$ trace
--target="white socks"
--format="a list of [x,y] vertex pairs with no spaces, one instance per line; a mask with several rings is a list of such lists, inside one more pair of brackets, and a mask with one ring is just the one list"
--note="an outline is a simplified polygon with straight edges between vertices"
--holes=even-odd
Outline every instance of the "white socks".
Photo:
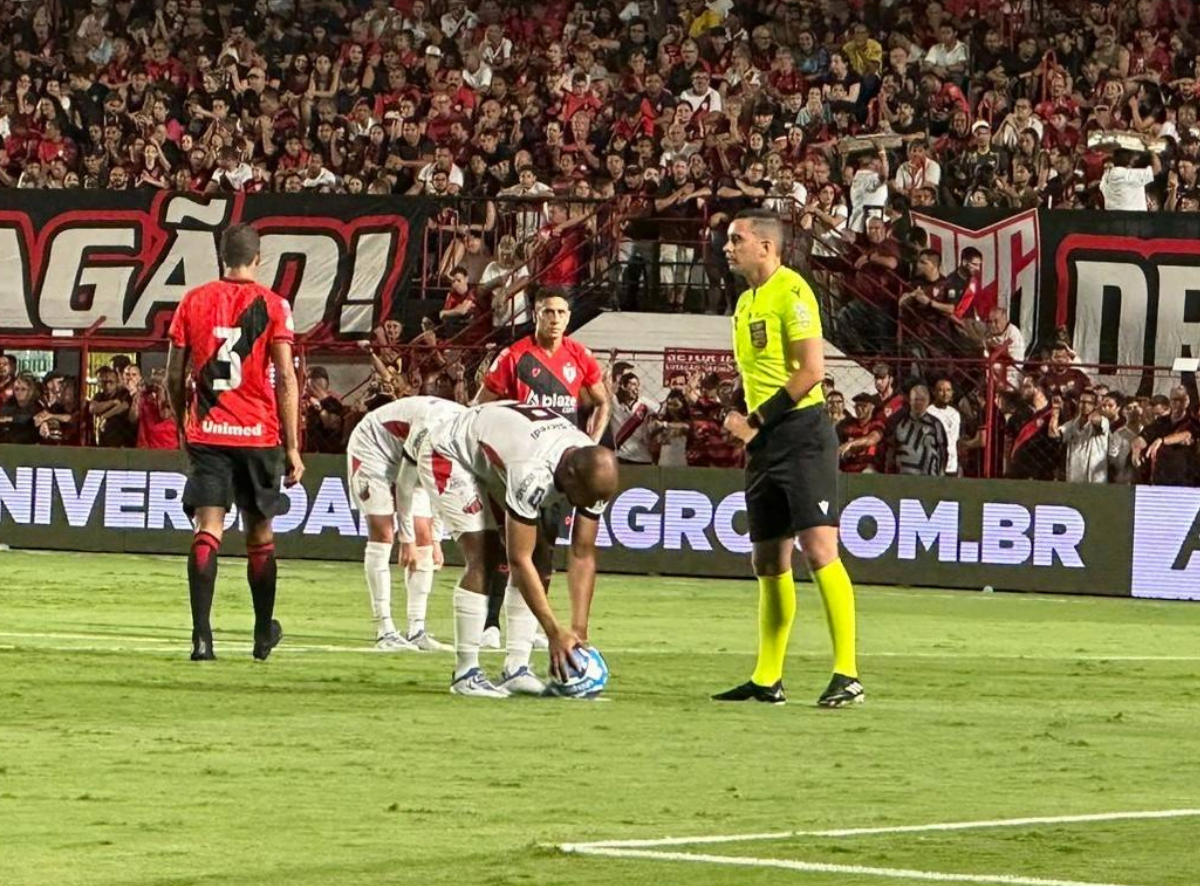
[[391,582],[390,563],[392,548],[392,543],[367,541],[364,556],[364,568],[367,584],[371,599],[372,613],[376,623],[377,637],[395,631],[391,613]]
[[479,646],[487,616],[487,595],[469,591],[457,585],[453,593],[453,603],[455,627],[456,679],[471,669],[479,667]]
[[511,675],[521,668],[529,665],[531,656],[533,639],[538,625],[537,619],[524,599],[519,589],[510,584],[506,588],[505,594],[506,638],[506,656],[504,668],[505,673]]
[[433,546],[420,546],[416,548],[417,555],[416,566],[406,570],[405,577],[407,596],[406,610],[408,625],[408,637],[413,637],[426,628],[425,624],[428,600],[432,589],[434,577]]

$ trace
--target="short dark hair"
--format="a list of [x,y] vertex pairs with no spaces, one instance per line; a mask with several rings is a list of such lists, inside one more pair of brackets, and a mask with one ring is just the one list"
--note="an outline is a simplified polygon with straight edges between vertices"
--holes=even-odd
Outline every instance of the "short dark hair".
[[452,277],[462,275],[469,278],[470,275],[468,269],[462,265],[458,265],[453,268],[450,275]]
[[239,224],[230,227],[223,232],[220,243],[220,257],[225,269],[245,267],[251,265],[259,254],[260,248],[260,237],[252,226],[245,224]]
[[982,260],[983,257],[981,251],[977,248],[968,246],[963,249],[960,254],[960,262],[964,262],[976,259]]
[[622,387],[632,380],[638,380],[638,377],[636,373],[632,371],[627,371],[620,376],[619,383]]
[[628,361],[616,361],[611,368],[611,377],[614,379],[622,378],[627,372],[633,368],[633,364]]
[[757,238],[775,243],[777,251],[782,251],[784,244],[784,234],[782,222],[777,214],[764,209],[749,209],[738,213],[734,220],[748,221]]

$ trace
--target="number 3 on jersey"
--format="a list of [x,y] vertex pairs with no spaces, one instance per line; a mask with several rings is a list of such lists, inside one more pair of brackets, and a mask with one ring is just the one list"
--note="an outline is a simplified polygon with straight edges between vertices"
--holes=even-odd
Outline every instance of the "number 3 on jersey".
[[213,329],[214,334],[220,342],[216,357],[217,362],[223,367],[227,367],[224,373],[225,377],[215,378],[212,383],[212,387],[215,392],[220,392],[233,390],[239,387],[242,381],[242,359],[240,354],[233,349],[241,339],[243,330],[239,327],[222,327],[218,326]]

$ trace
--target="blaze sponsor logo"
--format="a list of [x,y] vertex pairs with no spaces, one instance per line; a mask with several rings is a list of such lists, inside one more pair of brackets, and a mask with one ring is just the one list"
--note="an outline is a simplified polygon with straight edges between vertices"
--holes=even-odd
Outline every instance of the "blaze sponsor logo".
[[531,391],[523,402],[527,405],[544,407],[559,412],[565,410],[574,410],[578,406],[575,398],[566,394],[541,394]]
[[[61,212],[39,227],[30,213],[11,210],[0,211],[0,263],[16,272],[0,276],[0,332],[27,333],[95,328],[110,335],[164,337],[173,308],[188,290],[220,276],[217,248],[220,230],[238,222],[251,222],[262,236],[259,280],[291,302],[291,324],[297,334],[317,339],[367,335],[390,310],[392,295],[400,286],[410,230],[408,220],[398,215],[371,215],[353,218],[285,214],[257,216],[249,212],[245,196],[209,198],[161,192],[149,198],[146,208],[129,208],[129,199],[114,200],[114,206]],[[253,204],[253,209],[290,207],[265,198]]]

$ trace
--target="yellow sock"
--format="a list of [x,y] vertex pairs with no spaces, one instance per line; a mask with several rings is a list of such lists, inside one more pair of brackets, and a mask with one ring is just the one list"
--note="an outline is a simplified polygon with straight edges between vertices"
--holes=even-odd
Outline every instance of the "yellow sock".
[[813,577],[818,587],[823,602],[833,647],[833,672],[850,677],[858,677],[856,661],[856,623],[854,593],[850,578],[841,560],[837,559],[813,573]]
[[782,678],[783,666],[796,609],[796,599],[793,575],[791,570],[781,576],[758,576],[760,594],[758,614],[759,622],[759,644],[756,668],[751,678],[754,683],[763,686],[770,686]]

